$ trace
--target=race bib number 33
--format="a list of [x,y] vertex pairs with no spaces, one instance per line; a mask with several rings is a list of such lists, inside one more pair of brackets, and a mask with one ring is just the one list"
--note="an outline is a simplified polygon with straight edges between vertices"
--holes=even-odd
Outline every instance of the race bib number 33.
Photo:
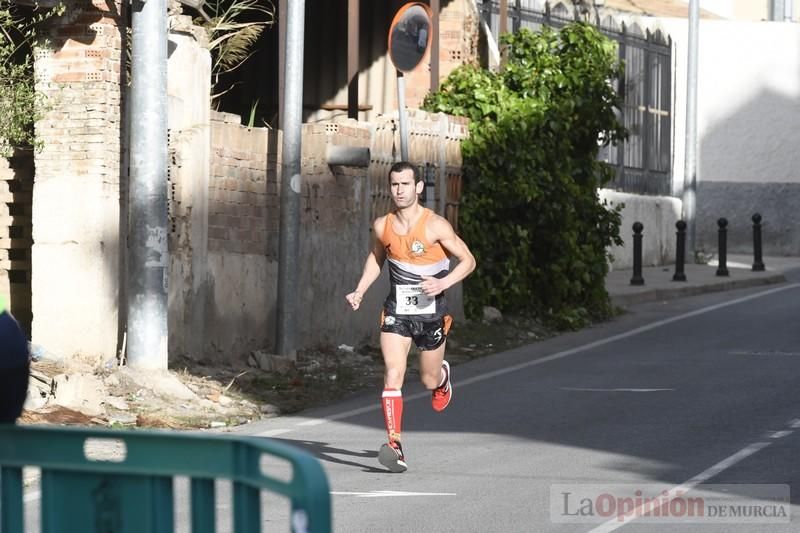
[[396,313],[400,315],[417,315],[434,314],[436,311],[436,302],[434,296],[425,295],[420,285],[396,285]]

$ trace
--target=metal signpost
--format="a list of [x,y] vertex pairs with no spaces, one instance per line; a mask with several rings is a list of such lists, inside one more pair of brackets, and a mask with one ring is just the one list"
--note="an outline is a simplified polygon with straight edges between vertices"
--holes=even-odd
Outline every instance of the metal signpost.
[[405,102],[405,85],[404,74],[413,70],[422,60],[432,40],[432,21],[430,8],[425,4],[414,2],[402,6],[395,15],[389,31],[388,42],[388,49],[391,60],[397,71],[398,106],[400,129],[401,159],[405,161],[409,161],[407,116]]

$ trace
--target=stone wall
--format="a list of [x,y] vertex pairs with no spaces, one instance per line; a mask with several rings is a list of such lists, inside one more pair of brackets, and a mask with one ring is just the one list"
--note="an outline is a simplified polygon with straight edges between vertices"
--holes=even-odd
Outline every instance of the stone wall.
[[124,34],[124,3],[105,0],[67,0],[64,16],[50,22],[42,44],[35,52],[36,89],[48,99],[50,109],[34,127],[45,148],[35,154],[36,178],[33,191],[32,302],[33,321],[32,332],[33,341],[46,347],[48,351],[65,356],[79,354],[106,359],[115,355],[118,344],[120,221],[121,88],[124,74],[121,67]]
[[272,259],[277,259],[278,210],[279,198],[277,179],[277,145],[278,133],[264,128],[248,128],[241,125],[239,116],[214,112],[212,119],[212,151],[211,175],[209,185],[209,252],[264,255]]
[[32,225],[31,220],[31,209],[33,182],[33,157],[31,152],[18,151],[8,158],[0,158],[0,295],[4,296],[9,303],[11,311],[20,323],[26,333],[30,334],[31,312],[31,262],[30,258]]
[[211,176],[209,184],[208,247],[208,289],[205,313],[205,339],[203,356],[218,359],[239,357],[252,350],[270,347],[274,332],[278,245],[278,197],[277,158],[280,136],[277,132],[262,128],[248,128],[241,125],[238,116],[213,112],[211,126]]

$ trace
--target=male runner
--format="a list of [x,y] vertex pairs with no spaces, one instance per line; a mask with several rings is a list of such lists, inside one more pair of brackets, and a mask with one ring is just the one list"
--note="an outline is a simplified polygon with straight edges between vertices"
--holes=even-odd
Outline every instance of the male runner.
[[16,321],[7,310],[4,297],[0,294],[0,423],[13,423],[20,414],[26,397],[29,375],[29,357],[27,339]]
[[[424,386],[432,392],[433,410],[442,411],[447,407],[452,397],[449,363],[444,358],[446,337],[452,322],[447,307],[444,291],[469,275],[475,269],[475,260],[467,246],[455,233],[449,222],[418,203],[418,197],[424,186],[414,166],[406,162],[399,162],[392,166],[389,173],[390,192],[395,207],[394,211],[375,220],[373,224],[375,239],[356,289],[345,296],[353,310],[357,310],[366,291],[379,276],[384,262],[388,257],[391,289],[385,301],[381,321],[380,341],[385,367],[382,403],[388,439],[379,452],[378,460],[392,472],[404,472],[407,467],[401,444],[402,389],[411,342],[415,342],[420,354],[420,377]],[[450,255],[458,258],[458,265],[450,271]]]

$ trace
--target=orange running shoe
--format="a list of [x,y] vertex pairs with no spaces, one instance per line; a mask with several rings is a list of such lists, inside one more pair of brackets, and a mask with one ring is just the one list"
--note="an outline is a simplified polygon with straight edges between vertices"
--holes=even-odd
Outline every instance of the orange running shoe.
[[441,365],[445,375],[442,385],[441,385],[432,391],[432,406],[435,411],[440,412],[447,408],[452,398],[452,387],[450,379],[450,368],[449,363],[445,360]]
[[391,441],[382,445],[379,451],[378,458],[380,463],[392,472],[397,473],[401,473],[406,471],[407,467],[401,445],[399,441]]

